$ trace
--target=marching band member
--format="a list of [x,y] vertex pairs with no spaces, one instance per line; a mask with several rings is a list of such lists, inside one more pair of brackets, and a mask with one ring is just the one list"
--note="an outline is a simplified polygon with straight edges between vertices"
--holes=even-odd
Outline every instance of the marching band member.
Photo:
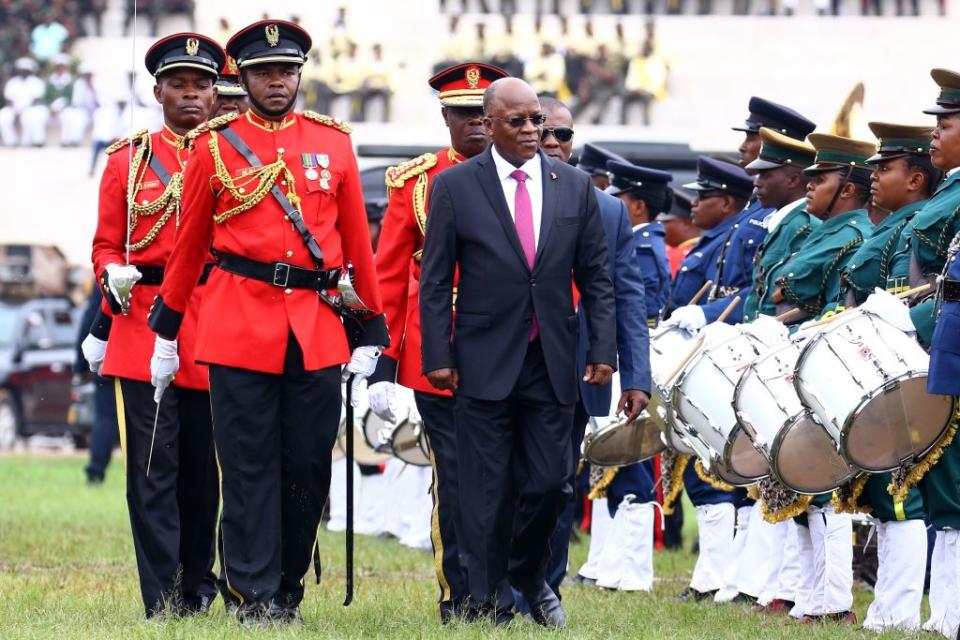
[[[821,313],[826,305],[826,293],[839,286],[840,273],[849,264],[854,252],[872,232],[873,226],[864,207],[869,197],[872,168],[865,160],[877,150],[874,144],[831,135],[814,133],[809,138],[816,151],[815,164],[803,170],[810,177],[807,187],[807,211],[824,221],[810,234],[798,251],[780,268],[772,298],[780,313],[788,307],[796,307],[812,317]],[[849,514],[836,513],[831,503],[831,493],[815,497],[803,516],[797,521],[801,547],[812,551],[812,571],[805,571],[805,585],[791,615],[800,616],[803,623],[826,620],[848,623],[857,622],[852,609],[852,521]]]
[[249,110],[249,101],[247,91],[240,82],[239,71],[233,58],[228,56],[227,61],[220,73],[214,87],[216,94],[216,98],[211,116],[214,117],[235,111],[242,114]]
[[189,134],[192,150],[185,173],[181,231],[149,323],[158,335],[152,367],[159,394],[178,369],[177,340],[184,314],[195,307],[189,300],[211,246],[217,259],[199,309],[197,352],[192,358],[208,364],[216,450],[221,473],[223,565],[229,593],[236,599],[238,619],[250,625],[299,621],[304,584],[330,482],[331,453],[341,417],[341,380],[351,378],[354,389],[373,371],[382,348],[389,344],[377,283],[358,169],[347,125],[320,113],[293,113],[302,68],[311,45],[310,35],[293,22],[264,20],[238,31],[227,44],[227,52],[235,58],[252,107],[244,115],[230,114],[212,120]]
[[[886,287],[895,247],[904,228],[923,206],[940,181],[940,171],[931,164],[929,151],[932,128],[871,122],[870,129],[879,140],[879,150],[867,162],[877,167],[872,176],[872,199],[875,206],[891,213],[877,224],[872,234],[859,248],[841,274],[838,290],[827,294],[839,305],[850,307],[864,304],[877,287]],[[905,498],[890,495],[887,489],[892,477],[890,473],[861,475],[837,492],[834,506],[837,511],[868,512],[877,522],[879,565],[873,599],[863,626],[876,632],[896,627],[915,631],[920,625],[920,609],[925,578],[927,538],[922,497],[916,487],[910,488]],[[885,313],[882,307],[878,310],[889,322],[903,314]],[[868,309],[875,299],[863,306]]]
[[450,134],[450,146],[435,153],[428,153],[388,170],[386,176],[390,197],[378,247],[376,262],[386,319],[391,335],[391,346],[386,350],[369,382],[370,407],[385,421],[398,421],[395,384],[399,384],[412,389],[429,438],[433,465],[433,547],[437,577],[440,588],[439,610],[441,621],[447,622],[460,615],[468,593],[466,578],[460,559],[457,530],[459,520],[456,441],[454,426],[454,401],[452,392],[435,389],[421,373],[421,338],[418,294],[423,237],[429,210],[428,196],[432,179],[442,171],[484,151],[489,143],[482,125],[482,95],[491,82],[507,75],[504,71],[490,65],[468,62],[441,71],[429,80],[429,85],[438,91],[442,117]]
[[[686,305],[705,281],[716,279],[718,271],[727,268],[724,252],[736,221],[753,191],[753,179],[742,169],[732,164],[701,156],[698,160],[697,181],[683,186],[697,192],[692,211],[694,224],[706,231],[685,261],[673,282],[672,305]],[[699,555],[690,584],[678,597],[683,601],[713,598],[727,583],[724,569],[735,532],[735,503],[739,493],[706,473],[699,461],[687,460],[683,465],[683,484],[691,501],[697,509],[699,544]],[[687,316],[672,317],[665,324],[695,331],[699,329]],[[665,497],[664,512],[670,511],[672,506]]]
[[[91,362],[102,361],[102,375],[115,377],[120,436],[127,469],[127,498],[143,601],[148,616],[206,611],[217,594],[212,572],[218,496],[206,367],[194,363],[193,355],[197,342],[195,313],[191,312],[184,321],[181,348],[185,363],[173,385],[161,396],[151,385],[150,351],[155,338],[147,325],[148,308],[166,276],[181,209],[182,170],[186,156],[181,143],[183,135],[206,120],[214,101],[213,84],[226,56],[218,43],[198,33],[181,33],[157,41],[144,56],[147,69],[156,79],[154,95],[163,108],[164,129],[148,134],[145,130],[106,149],[109,156],[100,185],[99,220],[93,243],[93,262],[112,320],[101,318],[83,344]],[[136,280],[128,300],[119,291],[123,278]],[[193,281],[200,280],[205,253]],[[199,302],[204,287],[198,287],[194,302]]]

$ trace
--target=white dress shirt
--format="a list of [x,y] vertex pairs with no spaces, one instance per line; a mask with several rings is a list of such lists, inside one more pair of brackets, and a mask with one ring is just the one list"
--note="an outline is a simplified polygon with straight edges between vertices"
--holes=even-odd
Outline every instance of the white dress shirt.
[[497,173],[511,217],[515,223],[516,218],[515,209],[515,198],[518,182],[509,174],[518,169],[523,171],[529,176],[525,182],[530,199],[533,223],[535,247],[538,247],[541,228],[543,196],[542,177],[542,165],[539,153],[520,167],[516,167],[503,158],[497,151],[496,146],[490,146]]

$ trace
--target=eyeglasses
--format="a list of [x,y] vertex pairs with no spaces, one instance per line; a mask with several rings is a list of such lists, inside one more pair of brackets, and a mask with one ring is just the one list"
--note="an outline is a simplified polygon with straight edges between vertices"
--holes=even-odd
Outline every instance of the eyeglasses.
[[512,128],[519,129],[529,120],[535,126],[539,127],[543,125],[546,119],[546,117],[542,114],[537,114],[530,116],[514,116],[509,118],[505,118],[494,116],[489,116],[493,119],[502,121],[508,123]]
[[573,139],[574,131],[571,127],[544,127],[541,132],[540,138],[541,142],[545,141],[548,136],[552,134],[560,143],[566,143]]

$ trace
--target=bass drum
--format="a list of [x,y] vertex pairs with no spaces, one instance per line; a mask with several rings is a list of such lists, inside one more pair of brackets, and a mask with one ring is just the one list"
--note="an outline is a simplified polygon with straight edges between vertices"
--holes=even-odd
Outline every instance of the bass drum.
[[858,468],[871,473],[890,471],[921,457],[931,449],[948,427],[955,408],[954,398],[926,393],[926,382],[929,357],[915,339],[877,316],[864,311],[851,311],[830,323],[809,340],[798,361],[794,383],[801,399],[820,419],[847,459]]
[[585,459],[594,464],[607,467],[623,466],[646,460],[658,454],[666,448],[660,436],[660,428],[650,417],[650,413],[644,409],[633,423],[627,424],[624,417],[615,415],[621,392],[619,372],[614,372],[611,383],[611,405],[608,416],[590,416],[582,450]]
[[[363,431],[360,427],[359,421],[355,420],[354,429],[355,429],[354,440],[354,461],[359,464],[370,465],[378,465],[386,462],[392,457],[390,453],[378,452],[368,445],[363,435]],[[347,450],[346,443],[346,421],[344,417],[341,422],[340,429],[337,439],[337,446],[345,455]]]
[[431,466],[430,451],[425,429],[422,422],[417,415],[411,414],[407,419],[402,421],[392,432],[390,445],[393,455],[408,464],[422,467]]

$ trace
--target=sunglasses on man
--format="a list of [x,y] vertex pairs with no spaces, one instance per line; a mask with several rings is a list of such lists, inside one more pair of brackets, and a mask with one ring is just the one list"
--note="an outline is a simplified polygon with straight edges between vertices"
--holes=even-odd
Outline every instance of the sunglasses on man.
[[544,142],[549,135],[553,135],[559,143],[566,143],[573,139],[574,132],[573,128],[560,126],[558,127],[544,127],[541,132],[539,141]]
[[505,118],[496,116],[489,116],[493,119],[505,122],[511,127],[517,129],[521,128],[528,119],[535,127],[541,127],[544,123],[547,117],[541,113],[529,116],[514,116],[509,118]]

